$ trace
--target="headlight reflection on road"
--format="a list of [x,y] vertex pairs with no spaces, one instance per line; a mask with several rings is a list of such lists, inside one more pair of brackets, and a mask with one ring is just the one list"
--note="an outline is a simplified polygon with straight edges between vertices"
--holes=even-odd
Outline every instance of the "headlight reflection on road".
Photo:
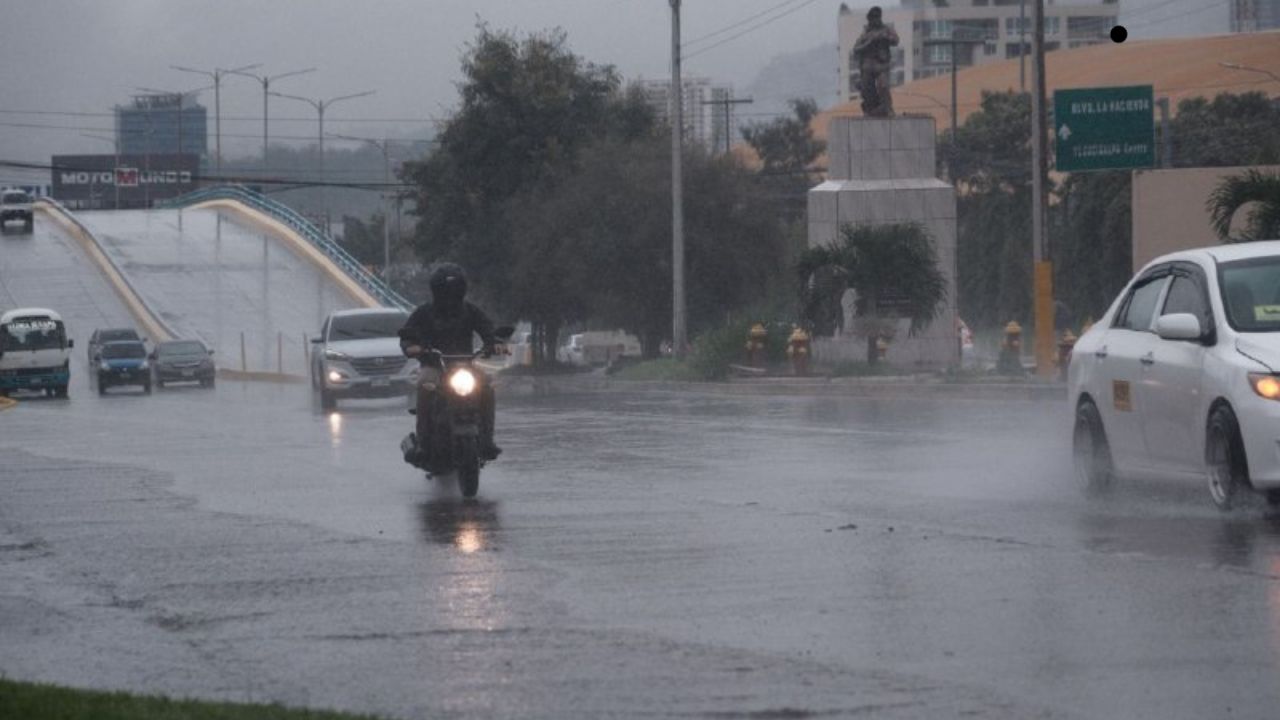
[[474,553],[484,549],[485,545],[485,539],[484,528],[474,522],[464,522],[458,527],[454,543],[459,550],[466,554]]
[[331,437],[331,443],[334,448],[338,447],[341,443],[343,418],[339,412],[334,411],[328,414],[328,419]]

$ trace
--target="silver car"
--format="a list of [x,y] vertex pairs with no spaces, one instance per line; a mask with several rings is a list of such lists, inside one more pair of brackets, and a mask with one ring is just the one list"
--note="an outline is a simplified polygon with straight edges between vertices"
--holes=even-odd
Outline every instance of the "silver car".
[[399,343],[398,332],[408,318],[408,313],[397,309],[372,308],[337,311],[327,317],[317,338],[312,340],[311,367],[311,382],[320,404],[325,410],[335,408],[338,398],[355,398],[408,397],[414,390],[418,366],[403,355]]

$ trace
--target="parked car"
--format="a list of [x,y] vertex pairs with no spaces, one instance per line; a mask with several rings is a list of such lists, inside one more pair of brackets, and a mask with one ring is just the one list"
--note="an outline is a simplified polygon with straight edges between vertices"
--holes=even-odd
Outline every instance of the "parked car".
[[215,387],[216,368],[212,357],[213,351],[209,349],[198,339],[168,341],[159,343],[149,357],[155,384],[162,389],[167,383],[182,382],[196,382],[205,387]]
[[1228,510],[1249,488],[1264,493],[1271,504],[1280,504],[1280,296],[1280,240],[1201,248],[1158,257],[1138,272],[1104,315],[1075,345],[1069,366],[1068,387],[1075,414],[1073,441],[1076,474],[1088,490],[1104,489],[1118,476],[1134,474],[1163,476],[1196,475],[1204,478],[1214,504]]
[[418,366],[403,355],[399,343],[398,331],[408,319],[408,314],[401,310],[381,308],[336,311],[327,317],[317,338],[312,340],[311,365],[311,383],[323,409],[333,409],[339,398],[373,398],[411,395],[415,387]]
[[103,343],[97,356],[97,379],[99,394],[105,394],[107,387],[125,385],[140,385],[146,394],[151,392],[151,374],[146,347],[139,341],[115,341]]
[[618,329],[617,331],[591,331],[570,335],[567,341],[557,349],[557,360],[562,363],[577,365],[606,365],[623,356],[638,356],[642,354],[639,339]]
[[102,345],[109,342],[128,341],[145,342],[134,328],[111,328],[109,329],[97,329],[91,334],[87,346],[87,358],[90,366],[94,365]]

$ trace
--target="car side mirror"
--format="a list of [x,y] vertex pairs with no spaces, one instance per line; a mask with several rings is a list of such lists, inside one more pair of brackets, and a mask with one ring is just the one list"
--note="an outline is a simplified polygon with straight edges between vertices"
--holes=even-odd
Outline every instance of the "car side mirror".
[[213,356],[215,353],[214,349],[211,348],[207,350],[208,354],[208,355]]
[[152,352],[147,355],[148,359],[154,361],[156,358],[156,352]]
[[514,334],[515,328],[511,326],[501,326],[496,328],[494,334],[499,340],[506,341]]
[[74,339],[68,339],[67,344],[67,346],[69,349],[74,347]]
[[323,338],[321,337],[314,337],[309,340],[313,344],[319,344],[323,343]]
[[1175,313],[1161,316],[1156,321],[1156,332],[1161,339],[1180,341],[1199,341],[1203,335],[1198,318],[1190,313]]

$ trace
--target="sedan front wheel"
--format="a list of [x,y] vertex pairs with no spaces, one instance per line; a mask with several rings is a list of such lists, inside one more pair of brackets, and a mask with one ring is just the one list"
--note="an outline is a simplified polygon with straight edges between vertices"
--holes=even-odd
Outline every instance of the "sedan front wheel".
[[1223,404],[1213,410],[1208,420],[1205,454],[1208,487],[1214,504],[1222,511],[1231,510],[1243,490],[1249,486],[1247,466],[1237,420],[1231,409]]

